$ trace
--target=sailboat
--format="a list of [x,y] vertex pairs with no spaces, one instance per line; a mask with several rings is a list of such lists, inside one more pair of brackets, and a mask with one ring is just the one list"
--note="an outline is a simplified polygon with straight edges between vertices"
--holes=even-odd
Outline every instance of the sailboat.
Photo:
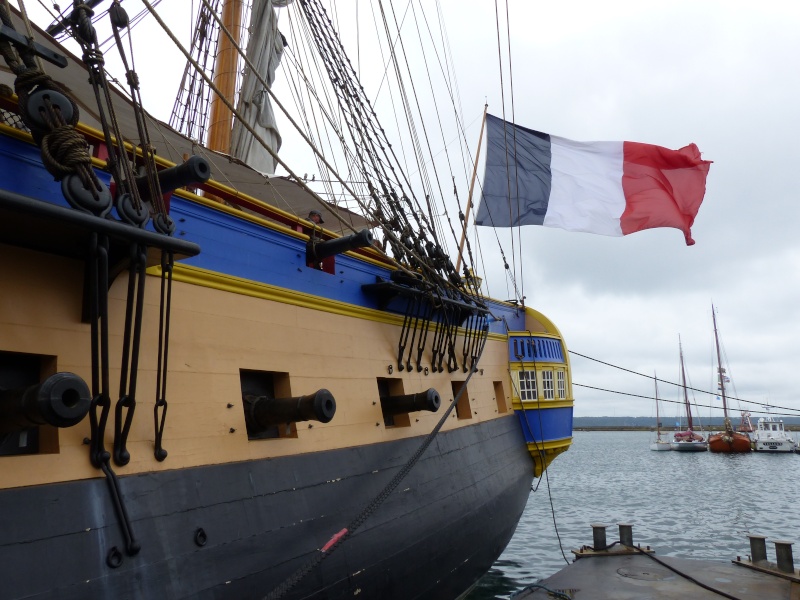
[[654,371],[655,398],[656,412],[656,438],[650,445],[650,450],[655,451],[667,451],[672,449],[670,441],[662,439],[661,426],[659,415],[659,404],[658,393],[657,378]]
[[679,339],[680,369],[681,367],[681,382],[683,391],[687,422],[687,429],[680,431],[676,431],[670,444],[672,450],[684,452],[694,452],[705,451],[708,449],[708,445],[704,437],[694,431],[691,409],[688,397],[684,360],[682,350],[682,346]]
[[728,414],[725,385],[727,379],[726,370],[722,365],[719,338],[714,307],[712,303],[712,314],[717,362],[717,370],[718,386],[722,401],[724,416],[724,431],[709,436],[708,444],[710,452],[731,453],[742,453],[751,451],[751,442],[747,434],[735,431]]
[[[46,33],[15,10],[3,16],[3,67],[0,71],[0,311],[0,557],[3,598],[457,598],[487,571],[511,540],[536,478],[571,444],[573,398],[568,349],[555,323],[530,306],[484,296],[468,245],[461,257],[470,276],[454,268],[431,197],[414,192],[395,156],[325,10],[315,1],[259,3],[248,31],[267,31],[273,38],[249,41],[252,48],[274,50],[258,83],[235,100],[221,80],[239,72],[236,60],[209,78],[196,58],[184,89],[211,88],[222,107],[198,100],[185,122],[211,114],[223,124],[216,151],[208,148],[209,135],[186,134],[150,116],[142,107],[138,76],[129,69],[125,94],[106,75],[96,27],[111,25],[116,39],[130,22],[118,2],[79,2]],[[347,125],[323,141],[350,140],[341,188],[351,190],[347,204],[325,199],[277,152],[282,137],[268,115],[277,107],[269,81],[285,41],[277,29],[276,11],[291,11],[317,43],[332,94],[310,91],[305,99],[326,97],[341,104],[324,116]],[[200,52],[204,56],[236,54],[237,0],[213,10],[205,1],[194,38],[205,41],[214,23],[227,52]],[[80,42],[82,59],[54,38],[66,31]],[[338,168],[321,153],[315,155],[328,183]],[[241,142],[226,113],[257,141]],[[256,115],[254,124],[240,118],[246,104]],[[276,163],[289,172],[283,177],[269,173]],[[145,40],[151,48],[181,42]],[[233,145],[247,147],[243,158],[230,151]],[[249,167],[252,151],[266,160]]]

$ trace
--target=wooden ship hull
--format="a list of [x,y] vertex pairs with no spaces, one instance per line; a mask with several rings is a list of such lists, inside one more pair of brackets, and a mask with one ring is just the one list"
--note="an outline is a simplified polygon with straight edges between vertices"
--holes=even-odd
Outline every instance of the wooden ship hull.
[[708,448],[710,452],[727,453],[745,453],[751,451],[751,443],[749,437],[743,433],[725,431],[715,434],[709,436],[708,441]]
[[[470,588],[491,566],[513,534],[529,496],[532,479],[572,443],[572,392],[567,349],[556,326],[531,308],[486,299],[484,308],[455,302],[447,315],[460,315],[453,327],[431,306],[432,316],[420,317],[415,288],[391,280],[397,266],[370,247],[348,247],[310,267],[308,222],[274,206],[275,185],[285,192],[296,184],[276,179],[261,198],[212,179],[176,187],[168,197],[169,216],[177,227],[172,235],[73,208],[63,197],[60,183],[47,173],[13,96],[0,99],[0,278],[0,562],[3,566],[2,598],[316,598],[455,598]],[[92,149],[92,168],[101,181],[110,184],[105,141],[92,122],[77,127]],[[162,135],[172,136],[157,165],[169,170],[192,145],[165,127]],[[537,382],[535,394],[520,395],[520,380]],[[322,240],[337,242],[343,237],[324,230]],[[242,178],[250,176],[242,166],[228,165]]]
[[724,431],[708,436],[709,450],[716,453],[745,453],[751,451],[751,440],[747,433],[735,432],[728,414],[725,385],[729,380],[726,374],[726,370],[722,365],[719,336],[716,320],[716,310],[712,303],[712,320],[714,328],[715,344],[717,359],[717,368],[718,388],[721,395],[724,414]]
[[[351,521],[365,500],[374,497],[416,449],[420,440],[411,439],[289,456],[122,476],[120,482],[134,533],[141,549],[135,557],[127,556],[107,483],[100,478],[8,489],[0,493],[4,536],[0,556],[5,566],[4,598],[261,598],[313,557],[342,525]],[[528,497],[532,475],[531,463],[514,418],[502,418],[480,426],[460,428],[437,436],[437,451],[427,454],[403,483],[403,488],[343,549],[326,560],[287,597],[346,597],[358,590],[366,597],[395,598],[455,598],[484,573],[510,540]]]

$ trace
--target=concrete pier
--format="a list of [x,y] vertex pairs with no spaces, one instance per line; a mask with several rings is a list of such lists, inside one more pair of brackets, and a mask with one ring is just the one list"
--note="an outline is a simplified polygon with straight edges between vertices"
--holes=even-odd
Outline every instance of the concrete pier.
[[768,562],[766,556],[763,536],[750,536],[751,544],[756,537],[755,555],[744,560],[740,557],[729,561],[706,560],[656,556],[655,549],[633,546],[628,523],[619,529],[626,543],[615,542],[603,550],[586,547],[574,551],[575,561],[552,576],[514,595],[515,600],[559,599],[578,600],[687,600],[717,600],[728,597],[737,600],[800,600],[800,576],[791,562],[791,542],[776,541],[777,563]]

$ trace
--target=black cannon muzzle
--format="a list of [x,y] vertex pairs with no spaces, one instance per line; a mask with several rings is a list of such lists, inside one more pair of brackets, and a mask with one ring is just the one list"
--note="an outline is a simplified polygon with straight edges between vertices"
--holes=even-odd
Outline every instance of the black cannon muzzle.
[[333,419],[336,409],[336,403],[332,394],[326,389],[321,389],[314,393],[304,396],[285,398],[270,398],[266,396],[244,396],[245,412],[248,431],[259,432],[273,426],[294,422],[307,421],[317,421],[323,423],[328,423]]
[[0,391],[0,432],[20,431],[29,428],[47,424],[57,427],[70,427],[80,422],[90,410],[91,395],[87,384],[77,375],[67,372],[60,372],[49,377],[44,381],[25,389]]
[[381,397],[381,403],[384,414],[389,415],[395,415],[418,411],[424,411],[437,412],[441,404],[440,395],[433,387],[423,392],[413,394]]
[[[209,163],[202,157],[196,155],[191,157],[184,163],[158,172],[158,178],[162,194],[167,194],[179,188],[194,184],[205,183],[210,177],[211,171]],[[145,198],[149,199],[149,190],[146,177],[137,177],[135,181],[141,195]]]
[[314,243],[310,240],[307,246],[307,263],[322,261],[325,258],[342,253],[346,251],[369,246],[373,243],[373,235],[370,230],[364,229],[356,234],[326,241]]

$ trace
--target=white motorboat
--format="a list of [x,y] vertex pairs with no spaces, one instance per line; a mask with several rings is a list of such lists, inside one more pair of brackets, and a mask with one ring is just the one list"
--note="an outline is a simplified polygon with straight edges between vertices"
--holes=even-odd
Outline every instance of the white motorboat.
[[769,416],[758,419],[757,428],[753,434],[753,438],[754,450],[760,452],[793,452],[797,448],[797,444],[795,440],[791,438],[785,430],[783,421]]

